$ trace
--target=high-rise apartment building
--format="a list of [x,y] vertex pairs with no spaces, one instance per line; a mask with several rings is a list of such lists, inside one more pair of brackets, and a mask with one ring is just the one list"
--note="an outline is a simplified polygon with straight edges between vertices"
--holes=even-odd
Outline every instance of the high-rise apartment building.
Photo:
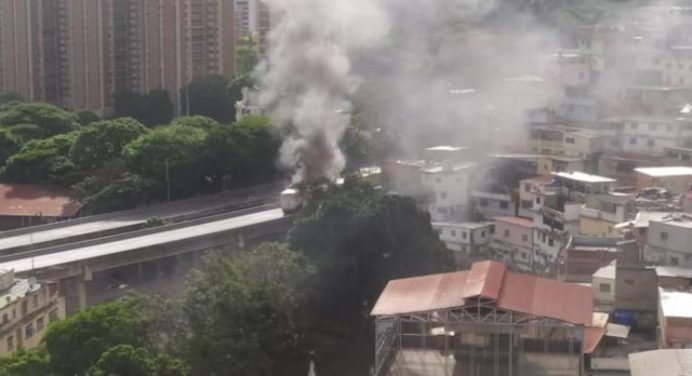
[[253,34],[257,37],[258,49],[262,55],[266,52],[268,41],[268,37],[271,27],[271,19],[268,5],[261,0],[235,0],[236,32],[236,36],[239,37],[250,34]]
[[32,100],[45,100],[69,107],[106,112],[112,104],[113,94],[122,91],[146,92],[157,89],[166,89],[175,105],[179,105],[179,89],[196,78],[210,74],[217,74],[232,78],[234,71],[235,22],[234,15],[234,0],[0,0],[0,91],[17,92]]

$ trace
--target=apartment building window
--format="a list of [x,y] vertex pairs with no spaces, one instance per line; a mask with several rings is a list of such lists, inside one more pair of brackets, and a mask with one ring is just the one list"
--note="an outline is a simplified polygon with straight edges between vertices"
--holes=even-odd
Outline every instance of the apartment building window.
[[45,328],[45,324],[44,319],[43,317],[39,317],[36,322],[37,330],[37,331],[41,331]]
[[32,296],[32,306],[33,308],[37,308],[38,306],[38,294],[37,296],[36,294]]
[[499,205],[501,209],[508,209],[509,207],[509,203],[505,201],[501,201]]
[[522,241],[526,242],[528,241],[528,237],[527,234],[522,234]]
[[554,244],[554,240],[551,238],[549,238],[548,241],[548,245],[552,247]]
[[566,139],[565,137],[565,142],[569,144],[575,144],[575,139],[571,137],[567,137]]
[[456,231],[455,230],[451,230],[451,236],[454,237],[456,236]]
[[462,239],[467,239],[467,231],[466,233],[465,231],[461,233],[462,235]]
[[599,284],[599,291],[603,293],[610,293],[611,291],[611,285],[606,283],[603,283]]
[[26,300],[23,300],[21,304],[21,312],[22,316],[26,315],[28,312],[28,305]]
[[660,234],[660,238],[662,241],[666,241],[668,238],[668,233],[664,231],[663,230]]
[[676,266],[680,265],[679,264],[679,259],[676,257],[671,257],[670,259],[671,265]]
[[653,139],[649,139],[647,140],[647,144],[650,148],[651,147],[655,146],[655,140]]
[[7,349],[10,350],[14,350],[14,336],[11,335],[7,337]]
[[521,252],[523,253],[521,253],[521,257],[524,261],[525,259],[526,261],[527,257],[526,253]]
[[524,185],[524,189],[527,193],[528,192],[531,190],[531,185],[527,183],[525,184]]
[[637,140],[636,137],[630,137],[629,140],[629,144],[631,145],[635,145],[637,144]]
[[25,326],[25,338],[27,339],[31,338],[34,334],[34,328],[33,323],[30,323]]
[[48,317],[49,324],[58,320],[58,312],[57,308],[52,310],[49,313],[49,319]]
[[505,229],[504,232],[504,237],[507,238],[510,236],[510,231],[507,229]]
[[521,200],[521,208],[524,209],[531,209],[532,207],[532,201],[528,200]]

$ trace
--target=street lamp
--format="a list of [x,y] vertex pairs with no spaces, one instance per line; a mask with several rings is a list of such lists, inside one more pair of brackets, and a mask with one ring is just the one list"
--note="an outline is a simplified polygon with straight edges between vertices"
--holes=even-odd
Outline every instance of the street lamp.
[[32,253],[31,260],[31,269],[34,270],[34,258],[33,253],[34,247],[33,236],[32,215],[21,205],[17,206],[22,210],[29,220],[29,224],[30,230],[29,234],[30,240],[30,252]]

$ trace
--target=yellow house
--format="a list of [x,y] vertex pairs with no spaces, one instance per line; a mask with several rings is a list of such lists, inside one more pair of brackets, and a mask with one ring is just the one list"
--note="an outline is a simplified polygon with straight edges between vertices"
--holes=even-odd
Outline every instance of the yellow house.
[[49,324],[65,317],[65,306],[64,299],[58,295],[57,284],[49,283],[39,283],[32,279],[15,279],[13,271],[1,271],[0,276],[0,356],[6,356],[20,348],[31,348],[37,346],[44,335]]

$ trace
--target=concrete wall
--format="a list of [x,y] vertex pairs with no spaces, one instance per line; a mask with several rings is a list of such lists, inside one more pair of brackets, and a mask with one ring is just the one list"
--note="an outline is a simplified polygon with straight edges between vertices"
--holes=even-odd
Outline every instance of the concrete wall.
[[597,237],[616,237],[617,235],[613,227],[615,224],[611,222],[601,219],[591,218],[592,217],[581,216],[579,222],[579,234]]
[[592,280],[592,291],[595,305],[600,306],[604,306],[611,307],[615,305],[615,294],[616,296],[615,288],[616,283],[615,279],[607,278],[602,278],[594,276]]
[[659,187],[667,189],[676,194],[678,194],[689,191],[692,183],[692,176],[680,176],[658,177],[654,177],[637,172],[636,174],[637,188],[641,189],[649,187]]

